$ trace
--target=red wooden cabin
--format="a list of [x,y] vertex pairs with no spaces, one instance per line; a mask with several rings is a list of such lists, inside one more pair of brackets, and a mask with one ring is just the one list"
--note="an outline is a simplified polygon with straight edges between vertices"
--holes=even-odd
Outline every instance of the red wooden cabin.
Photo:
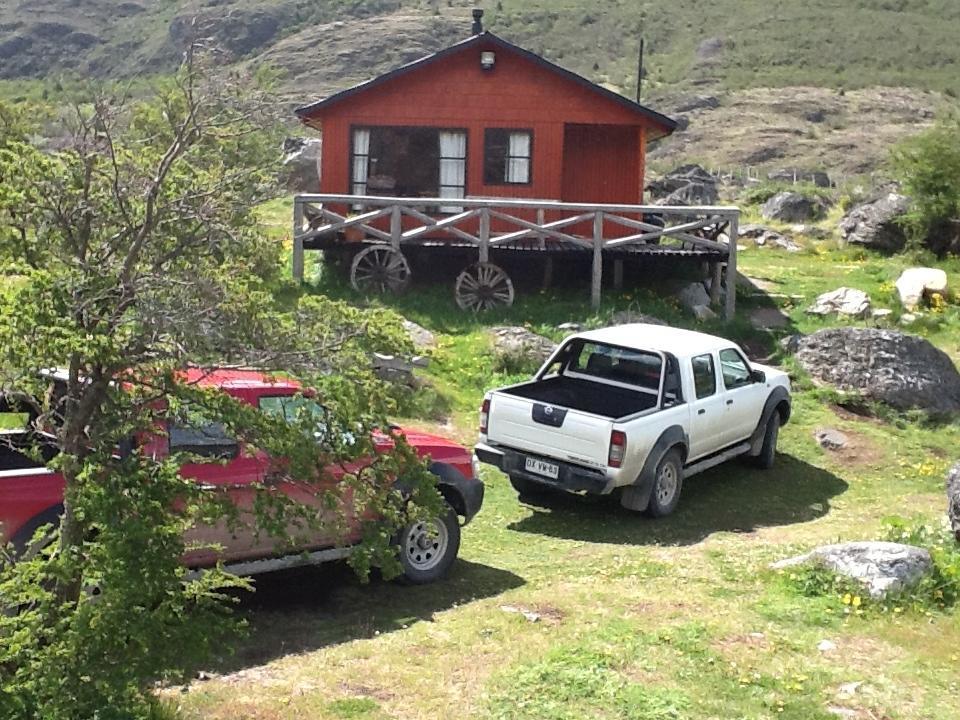
[[[458,275],[454,293],[460,307],[479,310],[513,302],[513,282],[502,265],[533,256],[544,257],[544,285],[552,278],[553,258],[562,259],[565,268],[587,268],[592,272],[591,301],[599,305],[605,257],[613,259],[613,285],[623,282],[625,265],[636,268],[650,256],[712,264],[715,276],[733,250],[715,240],[739,216],[735,208],[642,208],[647,143],[672,133],[674,121],[480,28],[480,11],[475,11],[474,36],[438,52],[295,111],[303,123],[323,133],[318,193],[298,196],[294,206],[294,275],[302,279],[304,250],[322,250],[350,262],[350,280],[357,290],[395,291],[405,287],[418,261],[434,277],[440,256],[462,263],[471,251],[479,259]],[[660,245],[661,239],[681,243],[677,246]]]
[[408,197],[501,197],[546,199],[587,203],[639,204],[643,198],[646,143],[673,132],[675,121],[558,66],[491,33],[482,32],[443,50],[295,111],[303,123],[322,132],[323,146],[319,192]]

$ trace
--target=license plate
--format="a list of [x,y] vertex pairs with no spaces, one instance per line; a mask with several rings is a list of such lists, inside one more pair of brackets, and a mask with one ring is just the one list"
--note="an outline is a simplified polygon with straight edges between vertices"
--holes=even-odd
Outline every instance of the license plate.
[[559,475],[559,466],[555,464],[532,458],[526,458],[525,463],[525,467],[526,471],[554,479],[557,479]]

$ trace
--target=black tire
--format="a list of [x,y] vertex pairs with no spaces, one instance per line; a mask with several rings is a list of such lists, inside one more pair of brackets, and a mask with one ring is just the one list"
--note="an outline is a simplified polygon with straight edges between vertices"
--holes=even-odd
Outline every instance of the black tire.
[[59,526],[64,510],[63,505],[57,505],[46,510],[31,519],[12,537],[11,542],[13,550],[14,559],[20,558],[29,549],[29,556],[33,556],[46,546],[42,544],[35,546],[31,546],[34,536],[39,528],[49,525],[55,529]]
[[654,481],[647,509],[648,515],[655,518],[667,516],[674,511],[679,501],[682,489],[683,475],[683,465],[680,452],[676,449],[671,449],[662,457],[655,470]]
[[775,461],[776,449],[781,421],[779,412],[774,411],[768,421],[764,434],[763,441],[760,452],[753,460],[753,464],[760,469],[771,469]]
[[410,523],[398,536],[399,557],[403,570],[402,578],[405,583],[418,585],[435,582],[445,576],[456,559],[459,551],[461,536],[458,516],[452,507],[447,506],[447,511],[445,515],[432,521]]
[[526,497],[541,497],[551,491],[544,485],[517,475],[510,475],[509,478],[511,484],[521,498]]

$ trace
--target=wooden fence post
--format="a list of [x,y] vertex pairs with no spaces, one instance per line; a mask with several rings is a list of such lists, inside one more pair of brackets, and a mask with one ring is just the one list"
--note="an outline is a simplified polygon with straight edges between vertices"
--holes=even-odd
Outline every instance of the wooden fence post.
[[598,309],[601,302],[602,270],[603,226],[603,211],[597,211],[594,216],[593,239],[593,262],[592,273],[591,304],[594,309]]
[[295,198],[294,202],[293,225],[292,227],[293,243],[292,271],[294,280],[299,283],[302,283],[304,279],[304,269],[305,265],[303,239],[302,240],[304,212],[303,206],[299,200]]
[[731,214],[728,226],[729,241],[728,246],[728,257],[726,271],[725,319],[729,322],[735,318],[736,304],[737,268],[737,247],[739,235],[739,211]]

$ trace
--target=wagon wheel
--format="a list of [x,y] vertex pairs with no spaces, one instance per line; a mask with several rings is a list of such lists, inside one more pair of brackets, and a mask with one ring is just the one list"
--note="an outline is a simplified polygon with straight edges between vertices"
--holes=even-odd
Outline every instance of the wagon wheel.
[[514,299],[514,288],[512,282],[506,272],[495,264],[481,262],[470,266],[460,273],[455,283],[455,296],[457,304],[461,309],[475,311],[488,310],[499,306],[510,307]]
[[392,293],[399,293],[406,289],[411,277],[410,267],[404,255],[398,250],[386,245],[374,245],[361,251],[355,256],[351,265],[350,277],[352,287],[359,292]]

